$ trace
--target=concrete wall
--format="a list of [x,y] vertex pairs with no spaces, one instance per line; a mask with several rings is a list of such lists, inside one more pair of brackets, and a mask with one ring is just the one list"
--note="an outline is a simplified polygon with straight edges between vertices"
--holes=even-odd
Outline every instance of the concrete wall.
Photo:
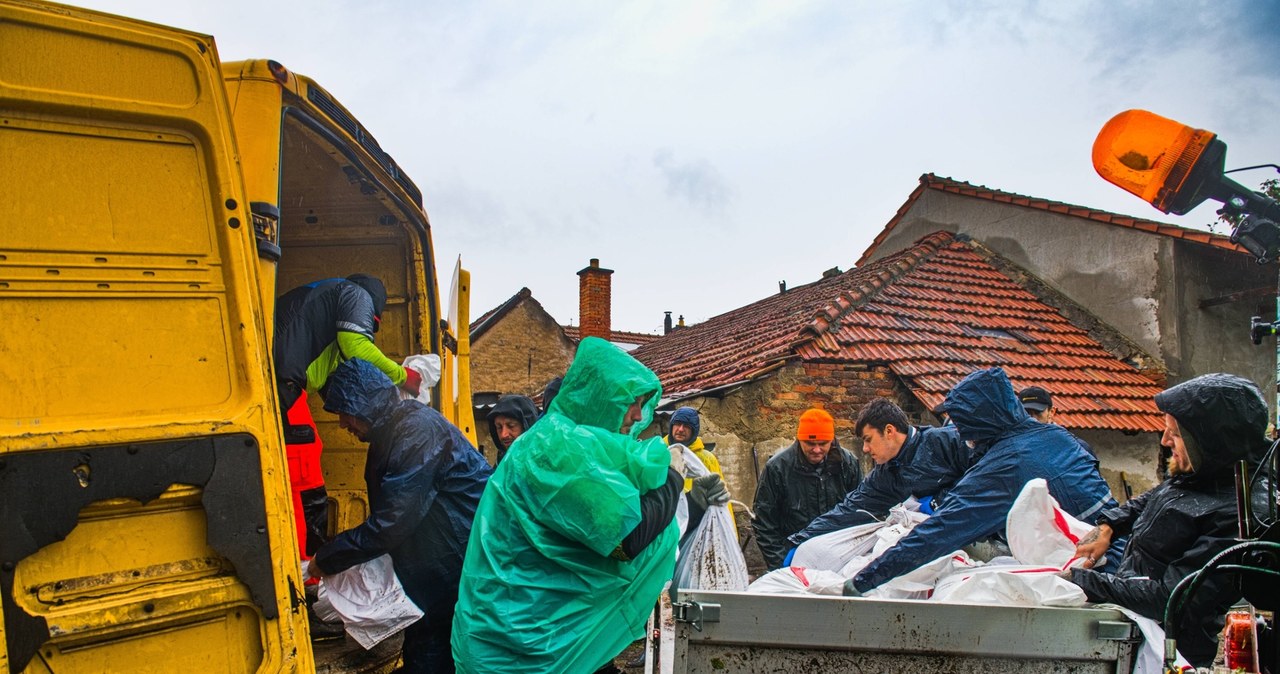
[[1020,266],[1079,303],[1153,355],[1160,358],[1162,349],[1155,294],[1160,284],[1158,263],[1165,237],[1070,216],[927,189],[877,250],[872,260],[903,250],[921,237],[939,230],[968,234],[999,255]]
[[1155,486],[1159,481],[1160,433],[1146,433],[1128,435],[1114,431],[1071,429],[1073,433],[1091,445],[1099,458],[1100,472],[1109,485],[1115,498],[1122,503],[1126,500],[1124,485],[1128,484],[1133,496],[1139,495]]
[[517,393],[532,396],[540,392],[549,380],[565,373],[576,350],[576,343],[566,337],[558,324],[537,302],[530,299],[521,302],[487,330],[472,345],[471,371],[473,392]]

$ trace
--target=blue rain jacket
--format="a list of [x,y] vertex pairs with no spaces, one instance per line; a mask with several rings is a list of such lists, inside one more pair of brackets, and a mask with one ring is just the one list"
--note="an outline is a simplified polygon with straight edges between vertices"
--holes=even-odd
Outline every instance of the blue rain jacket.
[[[642,522],[641,495],[667,484],[671,454],[661,438],[637,439],[652,419],[662,390],[658,378],[638,361],[604,340],[588,336],[582,343],[546,415],[513,442],[481,502],[469,546],[452,632],[453,653],[459,672],[527,672],[588,673],[595,671],[644,634],[644,626],[663,585],[674,573],[678,526],[672,517],[658,536],[630,560],[617,553],[624,538]],[[638,397],[646,397],[641,417],[626,434],[618,432],[629,407]]]
[[1044,478],[1060,506],[1079,520],[1094,523],[1102,509],[1117,507],[1108,486],[1096,470],[1096,460],[1086,453],[1072,435],[1060,426],[1038,423],[1026,413],[1003,370],[997,367],[972,373],[949,392],[944,405],[962,440],[974,442],[978,455],[977,463],[958,481],[932,515],[857,575],[853,585],[863,593],[937,558],[1002,531],[1013,502],[1029,479]]
[[389,552],[396,574],[410,599],[427,613],[438,610],[437,603],[454,601],[473,518],[491,471],[486,461],[463,434],[435,410],[413,400],[399,401],[395,386],[381,371],[367,361],[355,359],[343,363],[330,378],[324,409],[336,413],[346,413],[371,423],[365,477],[371,514],[363,523],[339,534],[317,551],[313,559],[325,573],[336,573]]
[[891,508],[913,496],[920,498],[928,496],[938,499],[957,482],[977,460],[979,453],[961,441],[954,426],[936,427],[921,426],[914,428],[897,455],[882,465],[876,466],[858,486],[839,504],[788,539],[794,547],[813,537],[846,528],[884,519]]

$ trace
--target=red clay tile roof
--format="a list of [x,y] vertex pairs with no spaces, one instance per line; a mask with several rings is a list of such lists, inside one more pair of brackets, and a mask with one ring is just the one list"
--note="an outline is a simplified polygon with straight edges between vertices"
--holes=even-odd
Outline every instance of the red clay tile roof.
[[1001,191],[927,173],[919,178],[920,183],[855,264],[862,265],[872,256],[882,242],[902,219],[927,188],[983,199],[1063,214],[1186,240],[1247,254],[1244,248],[1231,242],[1229,237],[1204,231],[1191,229],[1165,223],[1060,202]]
[[780,293],[671,334],[632,353],[660,376],[667,396],[749,380],[785,360],[886,364],[929,409],[942,401],[947,391],[974,369],[1000,364],[1017,387],[1039,385],[1053,393],[1058,422],[1066,427],[1155,432],[1164,427],[1152,397],[1162,389],[1131,366],[1116,359],[1078,327],[992,266],[968,245],[941,231],[923,238],[912,247],[871,264]]
[[[643,345],[659,339],[663,336],[657,334],[612,330],[611,337],[609,341],[614,342]],[[562,326],[567,336],[574,340],[580,340],[579,331],[579,326]]]

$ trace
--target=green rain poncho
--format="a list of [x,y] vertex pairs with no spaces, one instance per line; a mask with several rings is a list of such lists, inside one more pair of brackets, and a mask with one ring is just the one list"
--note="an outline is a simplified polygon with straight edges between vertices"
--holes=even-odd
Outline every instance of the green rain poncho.
[[[663,586],[674,570],[678,530],[674,521],[632,561],[621,561],[609,556],[641,520],[640,495],[664,484],[671,456],[660,437],[642,441],[636,437],[650,422],[662,390],[655,374],[618,348],[595,337],[582,341],[549,412],[516,440],[489,482],[477,510],[467,550],[452,634],[453,653],[460,672],[593,672],[644,634],[645,622]],[[630,404],[646,395],[642,417],[626,435],[618,433]]]

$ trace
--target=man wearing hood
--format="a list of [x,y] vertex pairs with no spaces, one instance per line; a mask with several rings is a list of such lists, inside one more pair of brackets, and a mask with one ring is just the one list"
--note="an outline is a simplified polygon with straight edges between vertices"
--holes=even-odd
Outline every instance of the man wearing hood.
[[[689,448],[707,470],[719,479],[713,479],[709,476],[695,480],[691,478],[685,478],[684,491],[689,494],[694,506],[690,514],[696,512],[704,513],[710,502],[705,491],[714,490],[719,498],[727,498],[727,489],[723,484],[723,472],[718,459],[712,451],[714,444],[709,445],[705,444],[700,434],[700,416],[694,408],[686,406],[678,409],[671,416],[669,434],[662,439],[668,444],[681,444]],[[700,514],[696,519],[691,517],[687,531],[692,531],[700,518]],[[729,514],[733,517],[733,510],[731,505],[726,504]],[[698,490],[693,492],[696,481]]]
[[1003,370],[995,367],[971,373],[950,391],[944,404],[960,438],[975,449],[976,462],[955,484],[939,504],[935,504],[935,512],[845,584],[845,595],[858,596],[926,563],[971,544],[1003,532],[1009,510],[1027,482],[1038,477],[1046,480],[1050,493],[1064,510],[1080,520],[1093,523],[1103,509],[1117,506],[1108,487],[1096,469],[1096,463],[1063,427],[1038,423],[1027,414]]
[[346,278],[318,281],[289,291],[277,299],[274,327],[273,356],[279,400],[285,415],[284,431],[295,510],[306,521],[299,523],[298,538],[305,559],[325,541],[327,525],[327,494],[320,465],[322,446],[306,401],[306,392],[323,390],[328,378],[341,363],[350,359],[362,359],[373,364],[396,384],[416,396],[422,383],[421,376],[387,358],[373,342],[387,299],[385,287],[378,278],[364,274],[354,274]]
[[761,474],[755,497],[755,518],[752,524],[765,563],[770,570],[783,566],[788,550],[793,547],[786,538],[804,529],[815,519],[842,501],[862,481],[862,468],[854,456],[835,439],[833,416],[824,410],[812,407],[800,416],[795,442],[769,459]]
[[545,417],[514,441],[481,500],[468,548],[453,631],[453,653],[459,670],[468,672],[550,671],[583,674],[613,667],[611,660],[642,635],[650,609],[674,571],[678,528],[674,515],[684,479],[661,438],[638,439],[651,420],[662,391],[657,376],[625,352],[599,338],[584,338]]
[[[1236,542],[1238,532],[1234,469],[1238,461],[1247,461],[1252,475],[1270,445],[1265,436],[1269,415],[1261,393],[1253,381],[1222,373],[1201,376],[1163,391],[1154,398],[1158,409],[1164,413],[1165,428],[1161,443],[1170,449],[1169,477],[1151,490],[1099,515],[1097,528],[1083,538],[1076,555],[1095,560],[1114,536],[1131,535],[1117,572],[1113,575],[1086,568],[1071,568],[1069,579],[1084,590],[1090,602],[1113,602],[1154,620],[1162,620],[1169,596],[1179,582]],[[1174,632],[1179,652],[1196,667],[1210,667],[1217,651],[1217,636],[1223,627],[1225,611],[1240,597],[1228,574],[1209,577],[1183,610],[1179,629]]]
[[391,381],[369,362],[355,358],[340,365],[330,376],[324,408],[338,415],[340,426],[370,445],[364,466],[370,513],[364,522],[337,535],[317,550],[307,570],[313,578],[336,573],[389,553],[396,573],[407,595],[426,615],[406,629],[403,647],[404,673],[453,672],[450,633],[464,555],[475,512],[491,471],[486,461],[464,435],[437,411],[414,400],[400,400]]
[[501,462],[513,441],[530,428],[541,415],[531,398],[521,395],[509,395],[501,397],[487,415],[491,439],[494,443],[496,451],[495,465]]

